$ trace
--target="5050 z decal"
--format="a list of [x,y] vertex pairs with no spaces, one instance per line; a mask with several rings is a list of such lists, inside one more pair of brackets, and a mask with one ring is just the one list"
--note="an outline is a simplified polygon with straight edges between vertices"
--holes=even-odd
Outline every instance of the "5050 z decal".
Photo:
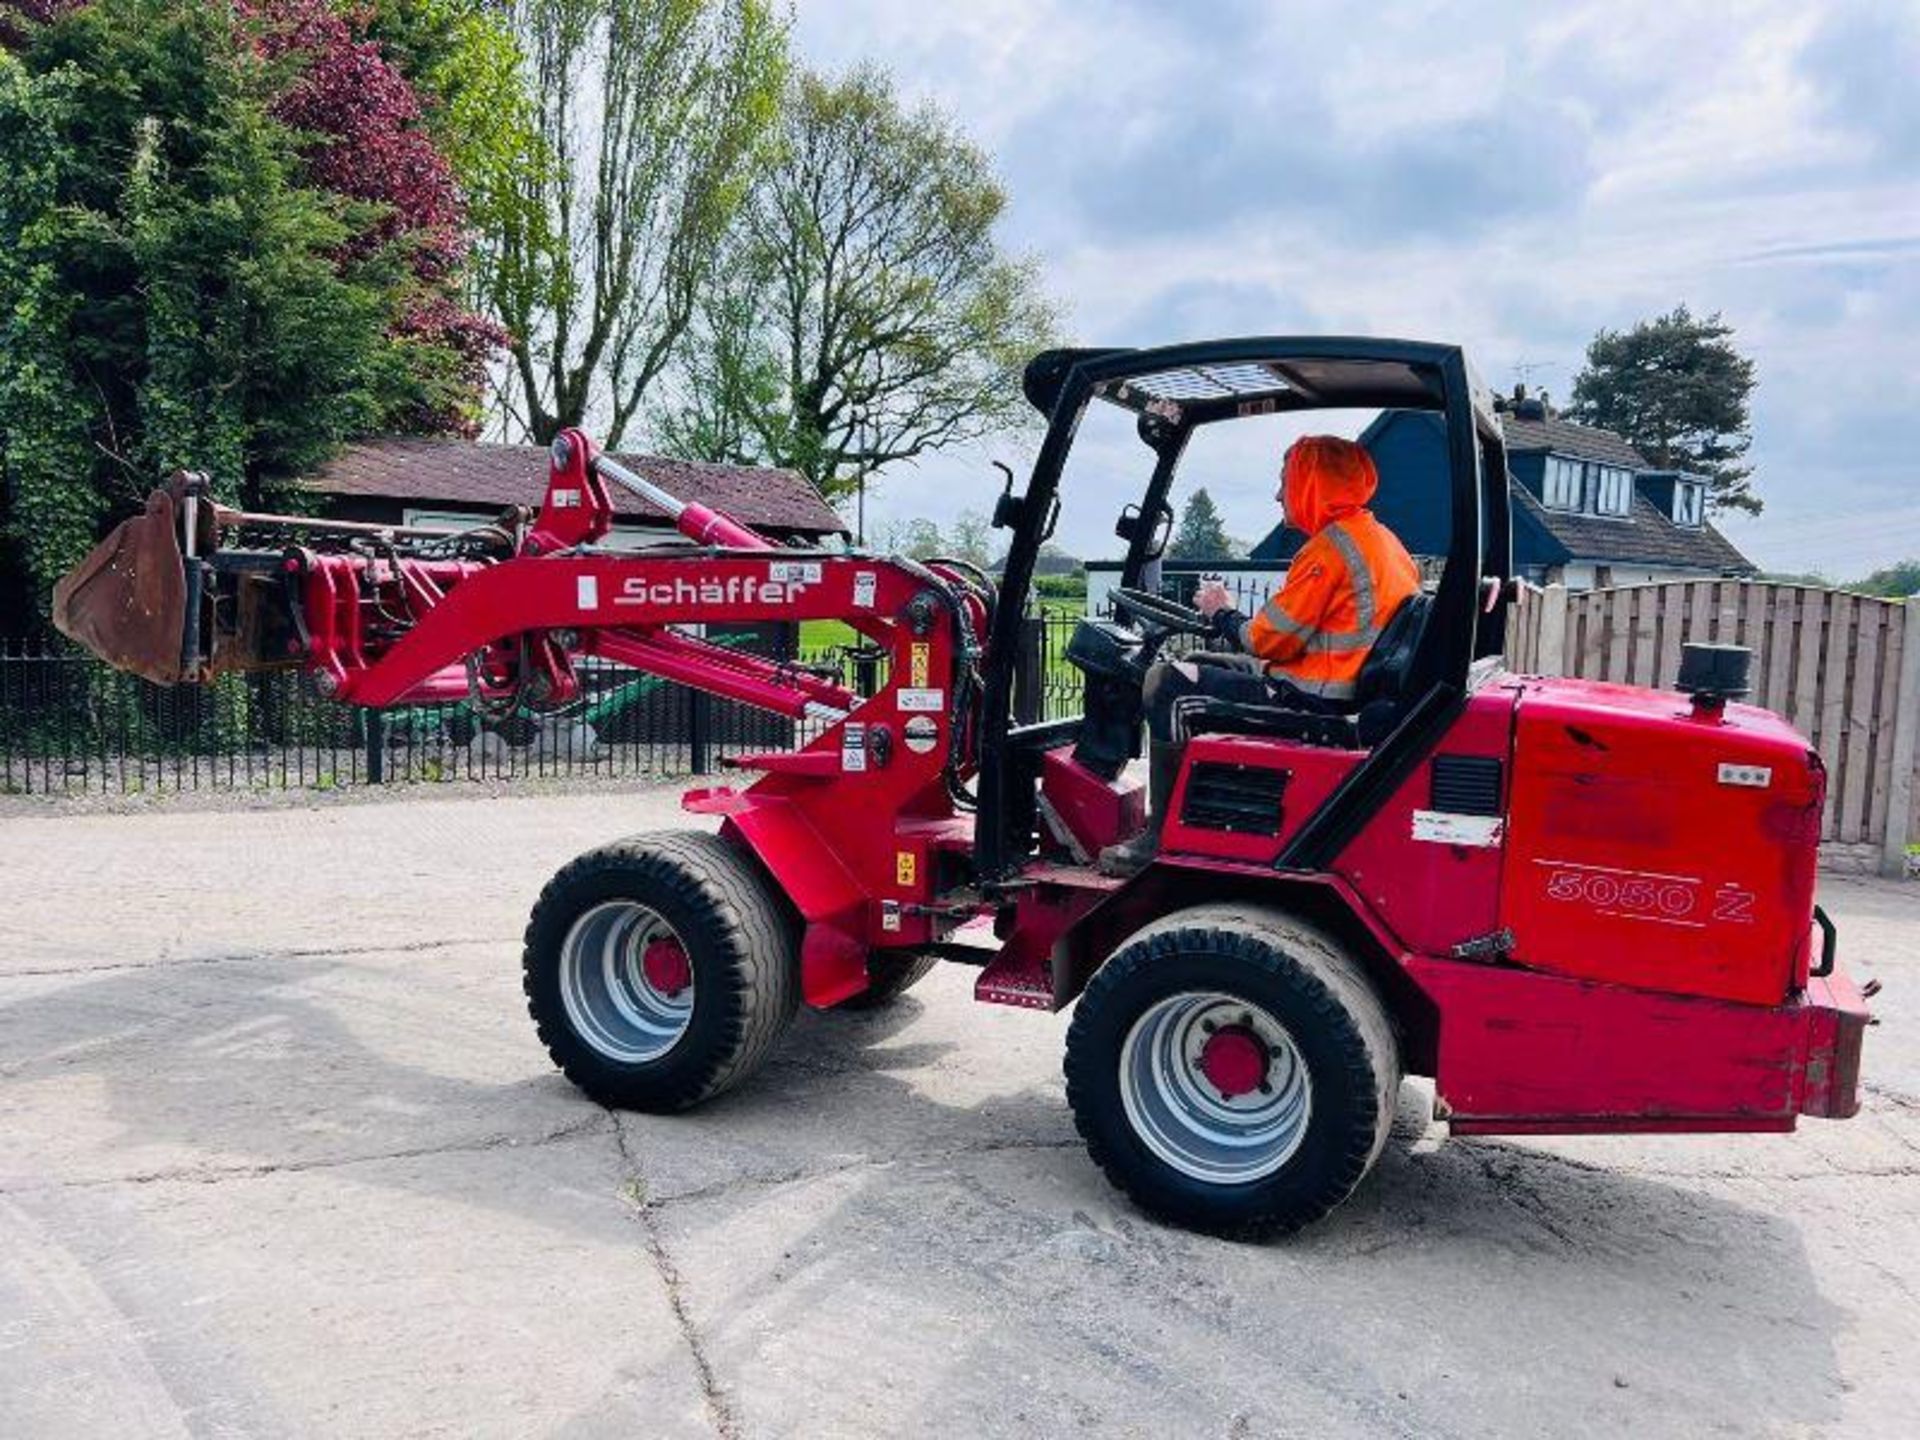
[[1585,907],[1600,915],[1701,929],[1710,922],[1751,923],[1754,894],[1742,887],[1725,883],[1710,891],[1702,878],[1542,859],[1534,862],[1543,868],[1546,899]]

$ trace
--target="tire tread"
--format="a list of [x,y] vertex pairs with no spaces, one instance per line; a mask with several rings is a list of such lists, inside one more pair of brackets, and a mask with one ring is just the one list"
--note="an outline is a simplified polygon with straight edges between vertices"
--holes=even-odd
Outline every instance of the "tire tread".
[[[732,1087],[761,1067],[799,1006],[799,983],[795,924],[755,859],[721,835],[704,832],[668,831],[632,835],[576,857],[550,879],[535,906],[524,938],[523,989],[540,1038],[553,1060],[579,1088],[603,1102],[666,1110],[687,1109]],[[698,1076],[659,1095],[637,1096],[608,1083],[607,1071],[577,1044],[561,1016],[544,1013],[537,994],[541,931],[549,911],[571,907],[579,890],[593,888],[608,873],[645,877],[662,884],[692,911],[697,921],[712,928],[724,954],[724,973],[733,1001],[713,1059]]]
[[[1075,1123],[1095,1162],[1115,1186],[1178,1222],[1221,1233],[1254,1236],[1290,1232],[1319,1219],[1347,1198],[1380,1156],[1392,1126],[1400,1078],[1398,1048],[1388,1014],[1361,965],[1322,931],[1283,912],[1239,905],[1205,904],[1172,913],[1135,932],[1095,974],[1081,997],[1067,1040],[1066,1088]],[[1089,1067],[1112,1062],[1112,1056],[1087,1055],[1092,1020],[1108,997],[1142,966],[1175,964],[1196,948],[1243,964],[1296,992],[1321,1034],[1334,1038],[1352,1093],[1372,1096],[1371,1116],[1340,1137],[1324,1184],[1309,1198],[1289,1201],[1254,1216],[1219,1220],[1190,1208],[1158,1205],[1140,1191],[1133,1158],[1113,1148],[1097,1123],[1095,1090],[1104,1088]]]

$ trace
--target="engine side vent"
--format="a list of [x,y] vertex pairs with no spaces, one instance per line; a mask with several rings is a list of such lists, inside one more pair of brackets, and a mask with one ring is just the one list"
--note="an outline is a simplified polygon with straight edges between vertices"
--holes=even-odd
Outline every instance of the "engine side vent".
[[1441,754],[1435,757],[1431,765],[1430,809],[1445,813],[1481,816],[1499,816],[1502,812],[1503,761],[1496,757]]
[[1283,797],[1290,771],[1233,763],[1199,762],[1188,773],[1181,810],[1181,824],[1192,827],[1259,835],[1277,835],[1281,829]]

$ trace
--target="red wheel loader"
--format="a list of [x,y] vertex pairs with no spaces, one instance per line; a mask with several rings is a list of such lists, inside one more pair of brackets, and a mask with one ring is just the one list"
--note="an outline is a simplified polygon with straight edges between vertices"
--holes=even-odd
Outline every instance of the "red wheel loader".
[[[1382,1150],[1403,1075],[1429,1076],[1454,1133],[1790,1131],[1800,1117],[1853,1115],[1866,1011],[1814,898],[1823,769],[1804,739],[1771,713],[1741,704],[1743,654],[1692,646],[1671,692],[1513,674],[1500,662],[1510,579],[1508,475],[1499,417],[1457,347],[1324,336],[1044,353],[1029,365],[1023,386],[1049,426],[1025,489],[1001,494],[993,519],[1011,538],[999,584],[964,563],[782,545],[727,516],[678,501],[569,430],[555,439],[543,506],[456,537],[235,514],[180,476],[58,588],[59,623],[110,661],[161,681],[195,682],[234,668],[300,667],[340,703],[381,708],[463,696],[488,709],[560,707],[575,697],[583,659],[622,664],[817,725],[804,747],[737,759],[742,782],[690,790],[684,804],[718,829],[626,837],[569,863],[544,889],[525,932],[525,990],[534,1023],[559,1068],[605,1105],[678,1112],[749,1078],[798,1006],[884,1005],[941,960],[976,966],[979,1001],[1075,1013],[1066,1038],[1067,1098],[1095,1161],[1147,1211],[1227,1234],[1273,1232],[1312,1222],[1351,1193]],[[1101,876],[1090,857],[1141,827],[1142,678],[1164,646],[1203,629],[1198,614],[1153,592],[1177,466],[1196,429],[1245,417],[1355,406],[1430,411],[1447,432],[1449,547],[1431,592],[1403,605],[1374,649],[1346,714],[1222,703],[1197,713],[1155,861],[1126,881]],[[1131,411],[1145,478],[1115,526],[1126,556],[1110,617],[1081,621],[1067,653],[1085,679],[1082,714],[1017,724],[1014,679],[1037,553],[1052,530],[1077,426],[1096,404]],[[831,675],[714,645],[699,626],[814,618],[844,621],[889,657],[886,683],[863,699]],[[607,549],[610,483],[633,488],[676,519],[683,543],[638,554]]]

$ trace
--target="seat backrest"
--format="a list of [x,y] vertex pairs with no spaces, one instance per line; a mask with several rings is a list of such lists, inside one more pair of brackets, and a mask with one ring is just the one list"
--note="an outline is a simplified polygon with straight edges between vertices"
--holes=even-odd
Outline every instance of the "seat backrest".
[[1402,697],[1432,604],[1432,597],[1423,591],[1408,598],[1397,608],[1371,649],[1356,681],[1356,709],[1380,700],[1397,700]]

